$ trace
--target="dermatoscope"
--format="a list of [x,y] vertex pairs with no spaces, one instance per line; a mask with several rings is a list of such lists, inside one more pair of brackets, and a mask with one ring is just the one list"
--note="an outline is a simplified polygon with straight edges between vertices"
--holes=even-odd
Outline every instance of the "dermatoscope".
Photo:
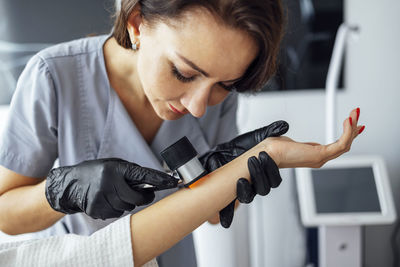
[[[165,162],[167,166],[172,172],[173,175],[181,180],[179,183],[184,185],[186,188],[192,185],[201,178],[207,174],[207,172],[202,165],[198,158],[198,154],[193,146],[186,136],[185,136],[180,139],[159,153]],[[141,189],[150,188],[154,188],[154,185],[144,184],[134,186]]]

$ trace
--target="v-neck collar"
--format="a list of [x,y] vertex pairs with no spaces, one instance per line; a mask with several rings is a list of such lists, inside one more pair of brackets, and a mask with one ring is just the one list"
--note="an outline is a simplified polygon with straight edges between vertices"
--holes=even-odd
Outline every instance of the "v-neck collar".
[[103,135],[98,154],[98,158],[111,157],[121,158],[130,161],[134,162],[139,165],[161,170],[162,170],[161,165],[156,158],[145,140],[137,128],[114,90],[111,88],[110,92],[108,113]]
[[201,154],[207,151],[209,147],[197,119],[189,115],[184,116],[178,120],[172,121],[163,121],[155,136],[150,147],[139,131],[129,115],[115,91],[110,87],[109,94],[109,101],[107,118],[103,135],[98,154],[98,158],[111,157],[115,157],[134,162],[142,166],[160,170],[163,170],[161,157],[158,155],[162,150],[184,136],[187,136],[199,153]]

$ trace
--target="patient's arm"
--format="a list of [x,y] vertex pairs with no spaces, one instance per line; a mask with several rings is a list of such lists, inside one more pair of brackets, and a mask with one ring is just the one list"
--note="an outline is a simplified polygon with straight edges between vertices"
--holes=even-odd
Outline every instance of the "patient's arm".
[[183,189],[163,199],[149,207],[131,216],[132,247],[135,266],[140,266],[168,249],[207,220],[214,214],[229,204],[236,196],[236,183],[238,179],[242,177],[249,178],[249,174],[247,168],[247,160],[250,156],[257,155],[259,152],[267,150],[265,144],[261,143],[236,159],[204,177],[199,182],[193,189]]
[[[354,117],[352,127],[347,118],[344,122],[344,131],[342,137],[335,143],[324,146],[313,143],[298,143],[286,137],[268,138],[234,160],[201,179],[192,189],[183,189],[163,199],[149,207],[131,216],[131,224],[132,246],[135,266],[139,266],[159,255],[185,237],[212,216],[231,202],[236,196],[236,184],[238,179],[242,177],[249,179],[247,161],[249,157],[258,155],[261,151],[265,151],[272,157],[279,167],[319,167],[327,161],[337,157],[349,150],[353,140],[358,134],[358,128]],[[350,115],[356,117],[355,111]]]

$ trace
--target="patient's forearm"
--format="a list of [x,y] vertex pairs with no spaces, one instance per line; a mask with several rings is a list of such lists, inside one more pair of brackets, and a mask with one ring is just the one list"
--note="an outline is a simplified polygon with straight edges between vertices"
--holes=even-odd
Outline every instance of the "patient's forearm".
[[165,198],[136,214],[131,217],[131,223],[132,245],[135,266],[140,266],[150,260],[159,255],[178,242],[194,230],[220,210],[228,205],[236,196],[236,184],[237,180],[243,177],[249,180],[249,175],[247,167],[247,161],[249,157],[256,156],[262,151],[267,151],[265,144],[261,143],[236,159],[201,179],[198,184],[192,189],[183,189]]

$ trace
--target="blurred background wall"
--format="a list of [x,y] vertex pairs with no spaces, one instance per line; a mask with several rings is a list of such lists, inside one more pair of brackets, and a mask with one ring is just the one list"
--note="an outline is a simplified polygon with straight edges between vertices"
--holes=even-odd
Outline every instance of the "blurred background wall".
[[112,25],[112,20],[111,15],[114,9],[115,4],[114,0],[74,0],[64,1],[42,0],[29,1],[23,0],[0,0],[0,104],[7,104],[10,100],[16,84],[17,79],[29,58],[38,51],[52,44],[84,37],[88,35],[109,33]]
[[[366,0],[351,0],[345,2],[345,21],[360,26],[360,34],[356,40],[349,42],[346,57],[345,89],[339,92],[338,99],[337,128],[339,137],[343,121],[352,109],[357,107],[361,108],[360,124],[366,124],[366,130],[355,140],[349,154],[378,154],[383,156],[386,162],[391,183],[398,216],[400,212],[400,116],[400,55],[399,51],[400,45],[400,18],[398,14],[400,10],[400,1],[394,0],[384,0],[378,1]],[[239,125],[242,132],[264,125],[275,120],[282,119],[287,120],[291,126],[287,135],[298,141],[308,141],[325,142],[325,91],[305,90],[300,91],[286,91],[270,92],[248,97],[241,97],[239,112]],[[364,253],[364,262],[366,267],[392,266],[393,253],[390,244],[390,240],[394,226],[369,226],[365,228]],[[286,210],[284,203],[277,208],[271,207],[269,212],[264,211],[264,221],[268,222],[268,218],[280,216],[280,212]],[[285,182],[292,183],[293,178],[288,171]],[[262,200],[266,202],[274,200],[274,194]],[[273,234],[273,230],[266,225],[265,231]],[[279,239],[263,241],[273,243],[279,242]],[[265,252],[272,257],[276,257],[274,253]],[[293,196],[287,195],[285,199],[288,200]],[[284,253],[290,253],[287,249]]]

